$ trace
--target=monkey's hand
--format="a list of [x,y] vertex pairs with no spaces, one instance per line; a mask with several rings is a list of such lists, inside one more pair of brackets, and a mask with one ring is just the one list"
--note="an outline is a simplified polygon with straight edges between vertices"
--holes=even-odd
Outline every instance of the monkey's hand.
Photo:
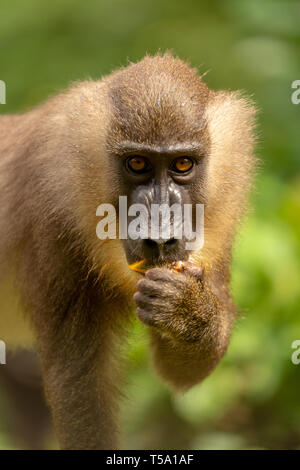
[[147,271],[145,277],[137,283],[137,291],[134,295],[134,300],[138,306],[137,315],[142,322],[151,327],[155,361],[160,373],[173,385],[180,388],[187,388],[203,379],[217,364],[226,350],[229,339],[233,315],[211,290],[205,280],[202,269],[188,263],[186,269],[182,272],[175,272],[166,268],[155,268]]
[[147,325],[155,328],[165,335],[171,338],[188,343],[194,343],[200,341],[203,336],[203,330],[209,327],[211,319],[218,308],[218,302],[216,298],[204,284],[203,271],[200,267],[192,265],[183,272],[173,272],[172,270],[164,268],[154,268],[146,272],[145,277],[137,283],[137,291],[134,295],[134,300],[138,306],[137,310],[137,314],[141,321]]

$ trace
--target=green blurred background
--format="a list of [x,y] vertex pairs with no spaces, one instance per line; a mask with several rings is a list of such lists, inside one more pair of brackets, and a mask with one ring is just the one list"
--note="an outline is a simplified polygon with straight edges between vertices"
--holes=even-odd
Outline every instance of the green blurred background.
[[[199,68],[200,72],[209,71],[204,80],[212,88],[242,89],[256,100],[260,110],[258,155],[261,159],[261,168],[256,190],[252,195],[253,207],[236,243],[233,270],[232,288],[241,312],[227,355],[217,369],[207,380],[184,395],[173,396],[156,376],[149,363],[147,348],[147,333],[137,322],[129,342],[126,369],[126,399],[122,409],[122,447],[127,448],[187,448],[191,449],[300,448],[300,367],[291,362],[292,342],[300,337],[300,125],[300,107],[291,103],[291,83],[300,78],[300,1],[229,0],[225,1],[172,0],[86,0],[82,2],[73,0],[0,0],[0,79],[7,83],[7,104],[0,106],[0,113],[15,112],[27,109],[67,86],[70,82],[91,77],[95,79],[130,61],[137,61],[145,54],[167,49]],[[15,447],[14,439],[0,425],[0,448]]]

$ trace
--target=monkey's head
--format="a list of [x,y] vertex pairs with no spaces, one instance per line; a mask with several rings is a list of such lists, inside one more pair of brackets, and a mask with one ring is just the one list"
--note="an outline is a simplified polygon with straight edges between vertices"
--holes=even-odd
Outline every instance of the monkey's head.
[[[146,58],[137,64],[132,65],[112,75],[109,87],[109,97],[111,104],[111,116],[107,142],[107,151],[111,164],[114,165],[113,173],[118,175],[119,188],[115,195],[126,196],[129,213],[127,231],[129,236],[122,241],[129,264],[144,258],[149,266],[188,259],[190,252],[187,248],[187,227],[184,231],[184,205],[190,205],[194,216],[196,203],[204,203],[206,162],[205,157],[209,152],[209,138],[204,113],[210,91],[193,69],[169,55]],[[135,226],[141,236],[136,238]],[[133,221],[136,214],[139,220]],[[141,228],[141,220],[145,224]],[[118,206],[118,200],[114,202]]]

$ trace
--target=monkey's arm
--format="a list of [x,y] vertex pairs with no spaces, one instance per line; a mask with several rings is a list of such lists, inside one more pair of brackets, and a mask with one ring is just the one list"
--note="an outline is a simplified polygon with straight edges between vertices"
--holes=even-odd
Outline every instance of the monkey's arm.
[[52,256],[47,257],[49,261],[46,272],[40,268],[39,258],[35,259],[32,269],[32,276],[20,279],[25,290],[27,309],[30,314],[37,339],[38,350],[41,361],[46,397],[51,409],[57,438],[61,449],[113,449],[118,447],[118,431],[116,422],[119,396],[117,386],[119,382],[116,337],[115,327],[118,334],[118,343],[122,334],[120,323],[124,321],[124,312],[120,312],[113,301],[106,302],[101,285],[91,272],[88,276],[81,268],[84,264],[78,251],[77,257],[64,258],[57,242],[55,251],[51,250]]
[[204,379],[216,366],[226,351],[229,341],[234,315],[234,310],[230,299],[220,298],[212,292],[207,282],[203,280],[201,276],[178,273],[174,273],[167,269],[155,269],[148,271],[144,279],[138,282],[138,291],[133,298],[138,306],[137,312],[139,317],[143,322],[151,327],[151,333],[154,361],[158,371],[170,385],[178,389],[187,389]]
[[47,324],[45,328],[39,325],[39,350],[42,366],[46,397],[51,408],[55,429],[61,449],[113,449],[118,447],[118,432],[116,424],[117,397],[118,393],[116,387],[118,380],[112,355],[113,339],[111,329],[105,321],[100,324],[99,318],[103,317],[104,312],[99,309],[95,310],[86,298],[87,309],[82,305],[82,301],[77,302],[69,311],[63,311],[64,315]]

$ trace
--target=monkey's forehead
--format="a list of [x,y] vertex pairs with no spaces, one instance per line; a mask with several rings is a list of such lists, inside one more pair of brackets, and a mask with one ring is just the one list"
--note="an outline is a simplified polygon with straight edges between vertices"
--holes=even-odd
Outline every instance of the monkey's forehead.
[[187,137],[195,139],[205,129],[204,114],[210,91],[197,74],[196,71],[183,62],[168,55],[164,56],[147,57],[137,64],[132,65],[112,75],[108,88],[108,94],[111,105],[111,119],[110,128],[114,134],[123,140],[129,140],[153,142],[163,142],[171,138],[175,141],[185,141]]

